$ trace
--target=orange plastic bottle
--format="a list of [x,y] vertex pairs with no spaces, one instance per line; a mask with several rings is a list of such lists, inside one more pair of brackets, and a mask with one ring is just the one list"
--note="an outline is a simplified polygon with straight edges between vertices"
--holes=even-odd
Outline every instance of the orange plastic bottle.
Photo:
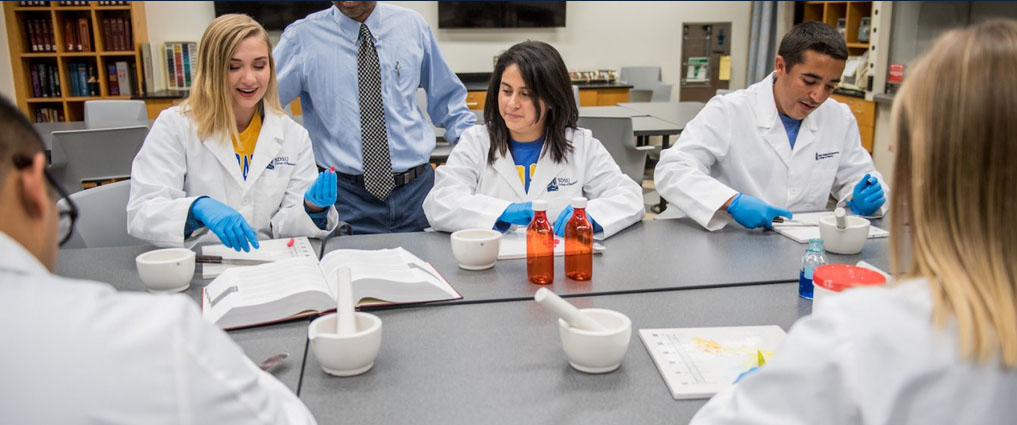
[[546,216],[547,201],[537,200],[532,203],[534,217],[527,229],[527,272],[529,281],[536,284],[551,284],[554,280],[554,235],[552,227]]
[[572,199],[572,205],[574,209],[574,213],[567,223],[565,230],[565,273],[568,278],[579,281],[587,281],[592,278],[593,244],[593,226],[586,214],[585,210],[587,203],[587,199],[582,197]]

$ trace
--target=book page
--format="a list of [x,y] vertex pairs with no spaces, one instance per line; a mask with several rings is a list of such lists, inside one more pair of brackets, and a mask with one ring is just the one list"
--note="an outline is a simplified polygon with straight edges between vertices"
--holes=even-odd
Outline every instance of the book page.
[[[238,252],[221,244],[202,246],[202,255],[211,255],[220,256],[224,259],[241,259],[273,261],[297,257],[305,257],[317,260],[318,256],[307,237],[294,237],[259,241],[260,248],[249,252]],[[202,264],[202,279],[214,278],[228,269],[238,267],[251,267],[246,266],[227,264]],[[290,239],[294,240],[292,246],[288,246]]]
[[342,249],[329,252],[321,261],[320,266],[323,274],[334,297],[338,292],[337,270],[344,266],[350,267],[352,279],[354,283],[354,298],[358,300],[369,298],[392,302],[422,302],[462,298],[441,275],[429,264],[402,248],[377,250],[360,250]]
[[[306,310],[316,310],[334,305],[333,297],[326,284],[316,260],[303,257],[298,257],[256,266],[230,268],[204,288],[202,299],[202,313],[205,318],[226,328],[283,319]],[[280,306],[280,301],[295,297],[314,302],[306,305]],[[222,325],[225,319],[231,326]]]
[[639,329],[639,335],[674,399],[696,399],[707,398],[730,385],[742,373],[759,365],[757,357],[770,358],[787,335],[779,326],[745,326],[733,327],[663,329]]

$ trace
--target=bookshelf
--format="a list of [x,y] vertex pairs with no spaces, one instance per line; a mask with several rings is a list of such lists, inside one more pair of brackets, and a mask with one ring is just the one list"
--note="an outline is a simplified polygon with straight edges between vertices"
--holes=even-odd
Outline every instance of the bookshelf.
[[[24,5],[17,1],[5,1],[3,6],[18,107],[33,121],[83,121],[84,102],[88,100],[109,99],[131,99],[131,93],[141,94],[143,71],[138,44],[147,41],[144,1],[132,1],[125,4],[107,5],[115,2],[85,1],[75,2],[29,2],[37,5]],[[120,93],[118,80],[112,81],[111,71],[115,74],[127,75],[131,87],[128,93]]]
[[[859,27],[864,16],[870,19],[869,28],[873,28],[874,20],[874,1],[806,1],[799,3],[796,12],[796,22],[813,21],[823,22],[843,32],[847,46],[849,56],[860,56],[871,49],[869,58],[870,76],[872,75],[871,68],[875,60],[875,47],[870,45],[870,37],[866,34],[859,34]],[[838,101],[847,105],[852,111],[858,123],[860,136],[863,147],[869,152],[873,152],[874,142],[876,108],[875,103],[856,93],[835,93],[832,97]],[[858,82],[858,86],[865,90],[868,82]],[[870,35],[875,38],[875,33]]]

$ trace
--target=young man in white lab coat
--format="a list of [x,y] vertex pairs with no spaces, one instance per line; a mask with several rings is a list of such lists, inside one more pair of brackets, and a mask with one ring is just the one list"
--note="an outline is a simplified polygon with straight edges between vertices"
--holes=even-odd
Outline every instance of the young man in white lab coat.
[[817,22],[807,22],[795,26],[781,41],[775,63],[776,71],[749,88],[713,98],[687,126],[674,146],[663,152],[655,170],[656,190],[675,207],[710,231],[721,229],[733,219],[747,228],[769,227],[776,216],[792,218],[792,211],[824,210],[831,195],[847,205],[857,215],[879,215],[884,212],[887,189],[870,156],[861,145],[857,122],[848,107],[829,98],[841,77],[848,51],[843,37],[829,25]]
[[257,368],[225,334],[202,319],[194,305],[184,297],[118,293],[108,285],[59,277],[50,273],[56,262],[58,241],[65,241],[70,236],[77,211],[72,204],[58,208],[55,199],[66,194],[49,175],[41,141],[26,119],[9,103],[0,97],[0,301],[0,334],[4,340],[0,355],[0,422],[12,424],[159,423],[203,423],[314,424],[314,419],[299,399],[276,379]]

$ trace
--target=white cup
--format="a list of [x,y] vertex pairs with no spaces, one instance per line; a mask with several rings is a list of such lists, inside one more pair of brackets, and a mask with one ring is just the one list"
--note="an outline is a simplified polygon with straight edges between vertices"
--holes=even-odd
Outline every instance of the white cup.
[[186,290],[189,286],[193,276],[195,267],[195,252],[185,248],[169,248],[150,251],[136,256],[136,265],[140,278],[150,292],[155,293],[172,293]]
[[318,318],[311,322],[308,333],[312,352],[319,362],[326,373],[337,376],[352,376],[364,373],[371,369],[380,349],[382,338],[382,324],[381,319],[374,315],[357,311],[354,316],[357,330],[351,334],[340,335],[336,333],[336,314],[329,314]]
[[823,246],[826,251],[838,254],[856,254],[860,252],[868,238],[870,223],[867,219],[856,216],[845,216],[846,226],[844,229],[838,229],[836,223],[836,217],[832,216],[825,216],[818,221],[821,239],[823,240]]
[[483,270],[493,267],[497,259],[500,247],[501,233],[491,229],[467,229],[451,233],[451,245],[453,254],[458,262],[460,268],[468,270]]
[[622,360],[628,349],[631,335],[631,320],[625,315],[615,311],[604,309],[589,308],[581,310],[609,329],[602,332],[585,330],[571,327],[564,319],[559,318],[559,333],[563,348],[571,366],[579,371],[596,374],[614,371],[620,366]]

